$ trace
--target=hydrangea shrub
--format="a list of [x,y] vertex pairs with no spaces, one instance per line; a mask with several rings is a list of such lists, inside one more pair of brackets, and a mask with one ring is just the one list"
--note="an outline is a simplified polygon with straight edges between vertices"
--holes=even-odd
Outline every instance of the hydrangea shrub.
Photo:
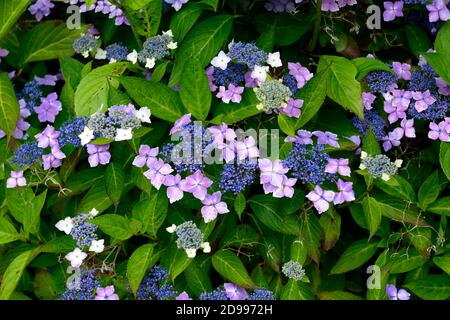
[[450,255],[447,222],[450,210],[450,5],[448,0],[413,1],[293,0],[51,0],[0,1],[0,299],[121,300],[368,300],[450,299]]

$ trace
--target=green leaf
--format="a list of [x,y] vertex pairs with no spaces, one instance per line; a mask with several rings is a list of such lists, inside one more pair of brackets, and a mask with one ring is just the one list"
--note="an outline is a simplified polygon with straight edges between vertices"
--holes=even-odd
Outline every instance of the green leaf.
[[246,207],[246,199],[243,193],[241,191],[236,197],[234,201],[234,208],[240,219],[244,211]]
[[105,214],[97,217],[93,219],[93,223],[99,226],[102,231],[113,238],[120,240],[126,240],[134,235],[129,229],[129,221],[124,217],[120,215],[114,214]]
[[242,262],[235,254],[225,248],[216,252],[212,258],[212,264],[214,268],[223,278],[232,282],[242,287],[247,288],[254,288],[255,286],[249,275]]
[[26,251],[17,256],[9,265],[5,271],[3,275],[2,280],[0,287],[0,300],[8,300],[11,296],[15,289],[24,271],[27,266],[39,253],[39,247],[37,249]]
[[297,262],[303,265],[305,264],[308,254],[308,249],[306,245],[305,245],[302,240],[300,236],[299,238],[292,242],[290,250],[290,260],[296,261]]
[[211,282],[209,278],[208,274],[205,269],[200,267],[196,261],[194,261],[185,269],[184,273],[187,283],[190,292],[197,296],[204,292],[210,292],[213,290]]
[[204,6],[197,3],[189,3],[183,6],[183,10],[176,12],[173,16],[170,23],[170,29],[173,32],[175,41],[179,43],[183,40],[189,31],[194,25],[204,10]]
[[356,295],[349,292],[341,291],[321,291],[323,292],[318,292],[317,295],[318,296],[320,300],[362,300],[362,298],[361,297]]
[[255,107],[260,103],[257,99],[253,90],[248,89],[244,91],[241,102],[239,103],[227,104],[223,102],[219,104],[214,112],[214,116],[210,123],[215,124],[222,124],[220,123],[232,124],[244,120],[248,118],[256,115],[263,112]]
[[0,245],[15,241],[19,239],[19,235],[14,226],[11,222],[10,222],[4,217],[0,217]]
[[439,199],[433,203],[428,207],[427,211],[445,216],[450,216],[450,197],[444,197]]
[[42,269],[39,269],[36,273],[34,277],[33,284],[33,292],[39,299],[44,300],[52,300],[56,298],[59,292],[56,284],[55,278],[53,274]]
[[162,189],[158,191],[158,190],[153,189],[151,194],[149,198],[142,200],[138,202],[134,205],[132,213],[133,217],[142,223],[142,231],[148,233],[151,237],[155,238],[158,231],[165,219],[167,214],[168,208],[168,202],[167,197],[164,190]]
[[79,194],[87,190],[97,182],[103,178],[105,170],[103,167],[99,166],[99,167],[82,170],[70,176],[67,180],[65,187],[71,191],[71,195]]
[[74,52],[72,45],[75,40],[80,37],[80,35],[88,28],[84,25],[81,30],[69,30],[65,23],[54,21],[48,21],[39,24],[30,31],[25,34],[21,42],[18,59],[19,65],[24,65],[30,62],[43,61],[61,58],[67,56],[71,56]]
[[186,253],[183,249],[179,249],[174,242],[167,250],[164,255],[161,262],[162,265],[167,268],[171,279],[173,281],[191,264],[194,259],[188,257]]
[[387,261],[386,266],[390,274],[404,273],[409,272],[424,265],[427,260],[422,256],[414,249],[407,250],[403,250],[394,254],[387,256],[389,257]]
[[440,256],[434,257],[433,261],[438,267],[444,271],[449,275],[450,275],[450,255],[446,255],[448,256]]
[[359,118],[363,119],[363,108],[361,96],[361,87],[359,82],[355,80],[357,73],[357,69],[352,63],[352,62],[342,57],[323,55],[320,59],[317,72],[324,72],[326,76],[327,87],[326,88],[327,96],[346,109],[356,114]]
[[155,263],[152,258],[155,245],[153,244],[145,244],[136,249],[130,257],[127,264],[127,277],[131,288],[134,295],[135,295],[143,278],[150,267],[152,267],[151,263]]
[[413,25],[406,25],[405,28],[408,43],[411,50],[417,58],[418,57],[432,47],[432,44],[427,32],[422,29],[421,27]]
[[370,58],[360,57],[361,58],[356,58],[351,60],[351,61],[357,69],[357,71],[356,80],[360,81],[360,80],[364,79],[367,74],[373,71],[379,70],[386,71],[393,73],[392,69],[383,62],[374,58]]
[[381,208],[377,200],[372,197],[368,196],[366,196],[363,200],[362,205],[365,217],[370,234],[369,239],[372,238],[378,229],[382,219]]
[[7,73],[1,73],[0,76],[0,129],[4,132],[9,136],[12,136],[15,130],[17,122],[19,118],[20,107],[15,94],[14,89],[10,80]]
[[81,200],[78,206],[78,212],[83,212],[85,213],[90,211],[94,208],[99,211],[99,214],[107,209],[113,204],[106,191],[105,185],[103,181],[99,181],[87,192]]
[[299,92],[296,97],[296,98],[304,101],[301,111],[301,115],[298,119],[282,115],[278,115],[278,123],[282,131],[291,136],[295,136],[296,130],[302,127],[316,115],[325,101],[327,84],[326,81],[326,73],[322,72],[316,74]]
[[320,260],[320,248],[321,228],[319,220],[314,212],[308,214],[303,214],[300,218],[300,235],[302,243],[308,248],[308,255],[318,264]]
[[287,46],[297,42],[300,38],[311,30],[313,26],[312,20],[314,16],[307,16],[300,12],[294,15],[288,14],[280,14],[262,13],[255,18],[255,26],[258,31],[261,34],[270,30],[274,29],[274,45]]
[[11,27],[15,25],[16,21],[19,19],[22,14],[28,7],[32,0],[17,0],[13,1],[9,0],[0,0],[0,40],[7,34]]
[[196,118],[199,120],[205,120],[209,112],[212,98],[208,80],[206,73],[199,61],[195,57],[185,63],[180,80],[179,95],[187,111],[191,113]]
[[45,203],[47,193],[47,189],[39,195],[35,197],[29,204],[29,206],[25,209],[27,210],[23,217],[23,221],[24,231],[30,233],[34,234],[38,234],[40,225],[40,213]]
[[122,0],[121,2],[123,5],[128,7],[133,10],[138,10],[143,8],[151,2],[155,0]]
[[416,196],[414,190],[409,182],[401,176],[397,175],[393,176],[387,181],[380,179],[375,179],[375,185],[386,193],[390,195],[407,201],[416,202]]
[[334,247],[335,243],[339,239],[341,228],[341,219],[340,215],[335,212],[331,210],[326,211],[328,212],[323,213],[320,217],[319,221],[322,228],[324,237],[323,238],[323,245],[325,250],[329,250]]
[[424,181],[420,188],[418,192],[418,204],[421,209],[426,210],[428,206],[432,203],[436,201],[440,194],[448,183],[448,181],[444,175],[438,170],[436,170]]
[[362,150],[373,156],[380,154],[381,154],[381,150],[380,145],[376,138],[371,129],[368,129],[367,133],[363,140],[362,146]]
[[447,67],[450,65],[450,53],[423,53],[422,55],[424,56],[429,65],[431,65],[436,72],[445,82],[450,83],[450,68]]
[[78,116],[89,116],[95,113],[102,113],[108,109],[109,90],[110,86],[117,87],[118,83],[114,77],[122,74],[128,67],[128,62],[119,62],[102,66],[95,69],[88,73],[80,82],[75,93],[75,111]]
[[63,76],[73,89],[76,89],[81,79],[81,72],[84,66],[82,63],[75,59],[70,57],[64,57],[59,59],[59,63]]
[[403,223],[408,223],[412,225],[422,226],[426,226],[428,225],[422,217],[420,217],[417,207],[410,203],[411,202],[404,201],[386,196],[375,196],[376,200],[379,202],[381,209],[382,215],[390,219]]
[[254,212],[257,219],[270,229],[284,234],[298,235],[300,231],[298,224],[297,219],[291,215],[285,216],[284,217],[279,214],[278,202],[274,198],[263,195],[256,195],[249,199],[248,203]]
[[449,181],[450,179],[450,143],[446,142],[441,142],[440,147],[439,159],[441,167],[448,179]]
[[281,298],[281,300],[314,300],[314,296],[310,289],[308,284],[302,282],[298,282],[291,279],[289,279],[287,283],[284,287],[282,291]]
[[105,182],[106,192],[113,203],[117,205],[120,199],[125,183],[125,175],[121,165],[114,163],[110,163],[107,168],[105,174]]
[[194,58],[198,59],[202,67],[206,67],[227,41],[228,37],[232,30],[233,22],[233,17],[228,15],[220,15],[218,16],[214,16],[203,21],[194,26],[189,32],[186,37],[177,50],[175,57],[175,62],[169,84],[171,86],[179,83],[183,68],[184,62],[189,61]]
[[435,48],[437,52],[450,54],[450,22],[448,21],[441,27],[440,27],[439,31],[436,37],[435,44]]
[[128,77],[122,77],[120,81],[127,93],[136,103],[142,107],[146,106],[150,108],[153,115],[161,119],[174,122],[182,116],[185,112],[180,98],[177,92],[162,84],[140,78]]
[[404,286],[412,291],[416,295],[422,299],[427,300],[447,300],[450,296],[450,277],[446,275],[428,275],[424,278],[418,279],[414,281],[404,284]]
[[15,219],[23,224],[24,216],[28,214],[28,208],[30,207],[35,195],[29,186],[24,188],[8,188],[6,191],[6,202],[8,206],[10,212]]
[[377,247],[378,242],[374,241],[369,241],[366,239],[362,239],[357,241],[352,244],[346,249],[332,269],[330,274],[338,274],[345,273],[349,271],[353,270],[359,267],[368,261],[376,252],[378,248]]

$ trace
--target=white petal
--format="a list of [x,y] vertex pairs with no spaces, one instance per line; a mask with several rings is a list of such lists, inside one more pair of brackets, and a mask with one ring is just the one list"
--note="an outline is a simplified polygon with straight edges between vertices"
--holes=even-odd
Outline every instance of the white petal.
[[166,228],[166,231],[170,233],[174,233],[176,230],[176,226],[177,225],[173,224],[171,226]]

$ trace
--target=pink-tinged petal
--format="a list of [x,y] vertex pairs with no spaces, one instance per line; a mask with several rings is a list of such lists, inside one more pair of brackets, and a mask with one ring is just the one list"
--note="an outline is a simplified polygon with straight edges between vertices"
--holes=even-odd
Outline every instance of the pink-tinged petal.
[[169,199],[169,202],[172,203],[182,199],[184,195],[183,191],[180,188],[176,187],[168,187],[167,190],[167,195]]
[[410,294],[405,290],[404,289],[400,289],[397,294],[398,300],[409,300],[410,298]]
[[227,204],[224,202],[220,202],[216,204],[215,207],[217,210],[219,214],[224,214],[229,212],[228,207],[227,209]]
[[314,206],[318,212],[318,213],[322,213],[328,210],[329,208],[329,202],[328,202],[323,199],[320,199],[314,202],[313,203]]
[[321,198],[320,195],[319,195],[313,190],[314,191],[309,192],[306,196],[309,200],[313,202],[317,201]]
[[205,222],[207,223],[216,219],[217,215],[217,210],[212,206],[203,206],[201,210],[202,217],[203,217]]
[[99,159],[98,154],[93,154],[88,157],[88,161],[91,167],[95,167],[98,166],[99,162]]
[[333,201],[335,192],[328,190],[324,190],[323,194],[323,198],[327,201],[329,202]]
[[132,164],[137,167],[141,167],[140,168],[144,167],[147,161],[147,157],[139,155],[137,156],[136,156]]
[[26,186],[26,182],[25,178],[21,177],[17,178],[17,186],[21,187]]
[[389,296],[390,300],[397,300],[397,289],[394,285],[390,284],[388,284],[386,288],[386,294]]
[[17,186],[17,182],[16,178],[8,178],[7,181],[7,188],[15,188]]

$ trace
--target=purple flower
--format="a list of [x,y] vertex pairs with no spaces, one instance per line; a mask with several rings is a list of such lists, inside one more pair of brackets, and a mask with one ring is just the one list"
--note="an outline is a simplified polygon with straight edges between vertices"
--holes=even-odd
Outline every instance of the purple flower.
[[450,95],[450,85],[447,84],[443,79],[439,77],[440,78],[436,78],[436,85],[438,88],[438,90],[441,95],[448,96]]
[[292,142],[306,145],[313,144],[312,135],[312,133],[306,130],[298,130],[296,136],[294,137],[286,137],[285,141],[288,142]]
[[20,187],[26,186],[26,180],[23,175],[23,171],[11,171],[10,178],[8,178],[6,184],[7,188],[11,188]]
[[362,99],[363,105],[366,110],[370,110],[372,109],[372,105],[376,98],[377,97],[373,94],[369,92],[363,92],[362,95]]
[[333,147],[339,147],[338,139],[337,135],[333,133],[328,131],[324,132],[320,131],[314,131],[313,133],[318,139],[317,143],[320,144],[327,144]]
[[185,178],[186,182],[186,183],[182,185],[184,191],[192,193],[194,196],[200,200],[204,199],[207,193],[207,188],[208,188],[212,185],[213,181],[203,175],[203,173],[199,170],[198,169],[195,173]]
[[254,158],[259,156],[259,151],[256,145],[256,140],[252,137],[248,137],[243,140],[245,141],[240,141],[236,142],[236,149],[238,157],[239,160],[243,160],[249,158]]
[[392,67],[393,70],[399,79],[410,80],[411,80],[411,65],[407,63],[393,62]]
[[7,50],[8,49],[0,48],[0,63],[2,60],[1,58],[4,58],[9,55],[9,51]]
[[344,158],[336,159],[329,158],[327,166],[326,164],[325,172],[333,174],[337,173],[343,176],[350,176],[351,171],[349,165],[349,160]]
[[46,76],[42,77],[35,76],[35,79],[38,85],[51,86],[55,86],[58,79],[56,75],[44,75]]
[[245,289],[238,286],[232,283],[224,283],[224,286],[227,297],[231,300],[245,300],[248,296],[248,295]]
[[383,143],[383,147],[384,151],[389,151],[392,147],[396,147],[400,145],[400,140],[403,136],[404,132],[403,128],[397,128],[390,132],[389,132],[387,136],[382,137]]
[[424,92],[413,92],[412,95],[413,99],[416,101],[414,105],[415,108],[419,113],[428,109],[428,107],[435,103],[436,99],[432,96],[429,90],[428,90]]
[[175,300],[193,300],[193,299],[189,297],[188,293],[184,291],[185,292],[183,292],[176,297]]
[[214,83],[214,79],[213,75],[214,71],[214,67],[212,65],[205,70],[206,75],[207,75],[210,88],[211,93],[212,92],[215,92],[217,90],[217,86]]
[[231,82],[226,90],[224,86],[219,86],[219,91],[216,96],[221,99],[222,99],[223,102],[228,104],[230,101],[236,103],[240,103],[241,101],[241,95],[244,91],[244,87],[236,86],[233,84]]
[[104,145],[100,145],[88,144],[87,147],[88,155],[89,153],[88,161],[91,167],[95,167],[101,164],[103,165],[108,164],[111,158],[111,155],[108,150],[109,150],[110,145],[108,144]]
[[386,293],[389,297],[389,300],[409,300],[410,298],[410,293],[403,289],[397,290],[397,288],[392,284],[388,284],[386,287]]
[[323,0],[321,10],[327,12],[325,11],[335,12],[339,11],[339,8],[337,2],[336,4],[336,0]]
[[349,202],[355,200],[355,195],[353,189],[353,183],[351,182],[346,182],[340,179],[339,179],[337,183],[338,192],[336,192],[333,201],[336,205],[346,202]]
[[385,11],[383,13],[383,18],[386,22],[395,20],[397,16],[398,17],[402,17],[403,15],[403,1],[397,1],[393,2],[387,1],[388,2],[384,2],[384,7]]
[[301,114],[301,107],[303,106],[304,100],[299,99],[295,99],[291,98],[287,103],[286,107],[280,109],[280,112],[290,117],[292,117],[299,118]]
[[276,186],[282,184],[283,179],[284,175],[290,170],[285,167],[282,161],[278,159],[273,162],[269,159],[259,159],[258,162],[261,173],[260,176],[260,180],[261,184],[270,184]]
[[164,0],[166,3],[171,4],[175,11],[179,11],[183,5],[184,4],[188,2],[190,0]]
[[289,62],[288,64],[289,74],[293,76],[296,79],[297,83],[297,88],[299,89],[303,87],[313,76],[313,75],[308,69],[304,67],[299,63],[293,63]]
[[438,124],[434,122],[430,122],[429,125],[430,130],[428,134],[428,137],[433,140],[437,140],[438,139],[445,142],[449,142],[450,140],[449,134],[450,132],[450,125],[444,121],[443,121]]
[[143,168],[146,165],[150,168],[153,162],[157,160],[156,156],[157,156],[159,152],[159,148],[158,147],[154,148],[151,148],[147,145],[141,145],[139,149],[139,153],[135,158],[132,164],[137,167]]
[[430,4],[426,5],[426,7],[429,12],[429,22],[436,22],[440,20],[442,21],[446,21],[450,19],[450,12],[444,0],[435,0]]
[[293,178],[288,178],[287,176],[283,176],[282,182],[277,185],[276,186],[272,192],[273,192],[273,197],[280,198],[285,197],[292,198],[294,194],[294,188],[293,188],[297,181],[297,179]]
[[252,77],[252,71],[249,71],[245,73],[244,77],[245,83],[245,87],[252,88],[254,88],[258,86],[258,80]]
[[51,93],[45,98],[41,98],[41,104],[39,107],[35,107],[34,109],[38,115],[38,118],[40,122],[54,122],[55,120],[56,115],[62,110],[62,105],[60,101],[59,102],[57,93]]
[[37,0],[34,4],[29,7],[29,12],[33,15],[34,15],[37,21],[41,21],[42,19],[50,14],[50,9],[52,9],[55,5],[49,0]]
[[61,166],[61,160],[56,157],[52,154],[42,155],[42,161],[43,159],[42,165],[44,170],[48,170],[52,168],[57,168]]
[[165,179],[173,170],[169,164],[165,164],[163,160],[159,159],[155,161],[154,161],[149,168],[144,174],[151,182],[154,187],[159,190]]
[[97,296],[96,294],[95,300],[119,300],[119,298],[117,294],[115,294],[115,291],[114,286],[111,285],[104,288],[97,288]]
[[408,108],[412,97],[412,93],[408,91],[402,90],[393,90],[393,94],[385,94],[384,96],[385,100],[384,105],[384,111],[389,114],[388,119],[391,124],[397,121],[406,117],[406,111]]
[[221,125],[213,126],[212,126],[207,129],[208,131],[211,135],[213,141],[218,149],[224,149],[226,146],[226,141],[230,142],[234,140],[237,136],[233,129],[228,128],[228,125],[224,124]]
[[183,115],[180,119],[179,119],[175,121],[174,125],[170,131],[169,134],[171,135],[181,130],[183,127],[191,122],[191,113]]
[[167,187],[167,191],[166,193],[170,203],[172,203],[179,200],[183,198],[184,194],[181,185],[184,181],[181,180],[181,176],[178,174],[174,176],[170,175],[166,176],[163,182],[163,184]]
[[229,212],[227,205],[225,202],[221,201],[221,192],[219,191],[217,192],[216,192],[211,195],[206,195],[204,199],[202,201],[203,205],[204,205],[201,210],[202,216],[204,219],[205,223],[209,223],[211,221],[215,220],[218,214],[224,214]]
[[317,185],[314,189],[305,196],[309,199],[309,200],[313,202],[314,207],[316,208],[319,214],[324,212],[328,210],[329,208],[329,203],[333,201],[335,196],[335,192],[328,190],[323,190],[321,187]]
[[416,137],[415,132],[414,123],[414,119],[409,119],[404,118],[401,122],[401,128],[403,129],[404,133],[405,136],[409,138],[414,138]]
[[35,136],[35,137],[38,142],[38,147],[43,148],[52,147],[58,145],[58,138],[60,134],[59,132],[55,130],[53,126],[49,125],[47,125],[43,132],[36,135]]

